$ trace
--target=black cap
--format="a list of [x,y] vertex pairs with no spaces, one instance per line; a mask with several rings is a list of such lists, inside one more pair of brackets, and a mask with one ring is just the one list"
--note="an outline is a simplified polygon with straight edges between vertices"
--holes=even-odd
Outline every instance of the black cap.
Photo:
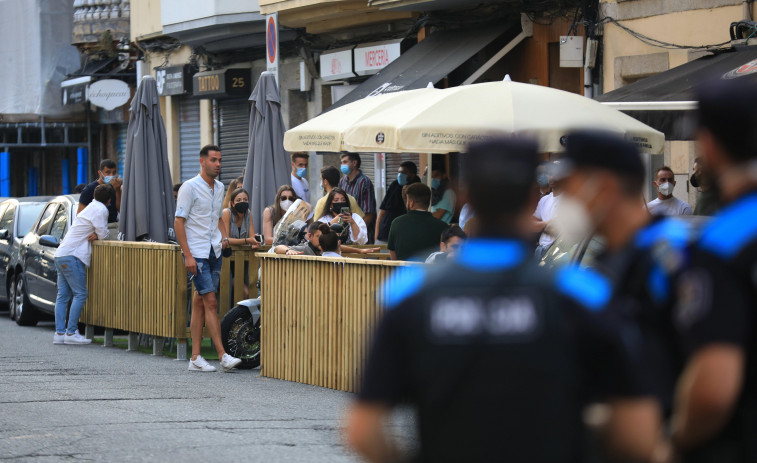
[[718,79],[706,81],[696,89],[696,95],[699,102],[696,114],[698,126],[708,129],[726,150],[731,158],[738,161],[743,161],[757,157],[757,132],[755,128],[757,123],[757,85],[743,76],[731,79]]
[[536,178],[536,170],[539,163],[537,142],[529,139],[497,137],[470,145],[467,154],[462,156],[462,180],[467,190],[470,203],[480,220],[485,221],[487,217],[496,217],[517,212],[525,206],[529,195],[533,192]]
[[566,142],[566,150],[561,159],[558,176],[564,177],[573,169],[587,167],[608,170],[620,176],[638,181],[639,186],[643,184],[645,176],[645,168],[637,147],[634,143],[626,140],[616,134],[606,131],[586,130],[574,132],[568,135]]

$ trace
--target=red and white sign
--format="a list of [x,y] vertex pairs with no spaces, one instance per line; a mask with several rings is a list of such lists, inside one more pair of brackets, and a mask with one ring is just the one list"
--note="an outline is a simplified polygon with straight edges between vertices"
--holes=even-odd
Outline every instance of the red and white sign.
[[266,15],[266,71],[273,72],[277,83],[279,80],[279,48],[278,25],[278,13],[275,13]]
[[401,52],[400,47],[400,41],[389,41],[360,45],[354,49],[354,64],[356,73],[362,76],[375,74],[400,56]]
[[355,77],[355,73],[352,71],[353,67],[352,55],[352,48],[350,48],[331,51],[320,56],[320,70],[321,78],[325,81],[332,81]]
[[752,74],[757,72],[757,59],[755,59],[735,69],[734,69],[723,75],[722,79],[731,79],[748,75]]

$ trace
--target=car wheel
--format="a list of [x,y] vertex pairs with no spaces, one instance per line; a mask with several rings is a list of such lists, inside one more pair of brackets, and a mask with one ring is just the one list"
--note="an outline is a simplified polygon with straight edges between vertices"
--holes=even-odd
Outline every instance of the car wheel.
[[16,316],[16,324],[23,326],[35,326],[38,321],[38,316],[34,308],[29,301],[26,295],[24,281],[22,274],[16,276],[15,292],[16,292],[14,301]]
[[16,312],[15,305],[16,307],[15,298],[16,294],[15,281],[13,278],[9,283],[8,288],[9,293],[8,294],[9,316],[11,320],[16,320]]

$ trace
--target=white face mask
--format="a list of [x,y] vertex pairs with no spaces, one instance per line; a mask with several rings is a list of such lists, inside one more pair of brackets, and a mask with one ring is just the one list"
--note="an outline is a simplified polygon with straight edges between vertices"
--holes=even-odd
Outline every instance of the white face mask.
[[586,198],[592,198],[596,193],[596,183],[595,179],[590,179],[583,186],[576,197],[565,194],[560,195],[559,203],[557,204],[555,216],[552,222],[557,233],[574,240],[580,240],[589,237],[595,232],[597,225],[589,210],[586,205]]
[[280,206],[283,211],[287,211],[289,208],[293,203],[292,201],[287,199],[287,200],[282,201],[280,202]]
[[668,182],[666,182],[658,186],[658,191],[664,196],[669,196],[673,193],[674,187],[673,183]]

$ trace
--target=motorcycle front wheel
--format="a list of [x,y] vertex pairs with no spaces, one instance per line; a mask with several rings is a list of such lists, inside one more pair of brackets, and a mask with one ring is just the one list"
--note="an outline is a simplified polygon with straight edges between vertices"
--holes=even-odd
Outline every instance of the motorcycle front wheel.
[[242,363],[237,366],[238,369],[252,369],[260,366],[260,352],[261,348],[260,337],[260,324],[259,319],[257,324],[253,323],[252,316],[248,307],[239,305],[228,312],[221,322],[221,333],[223,346],[225,350],[229,355],[241,359]]

